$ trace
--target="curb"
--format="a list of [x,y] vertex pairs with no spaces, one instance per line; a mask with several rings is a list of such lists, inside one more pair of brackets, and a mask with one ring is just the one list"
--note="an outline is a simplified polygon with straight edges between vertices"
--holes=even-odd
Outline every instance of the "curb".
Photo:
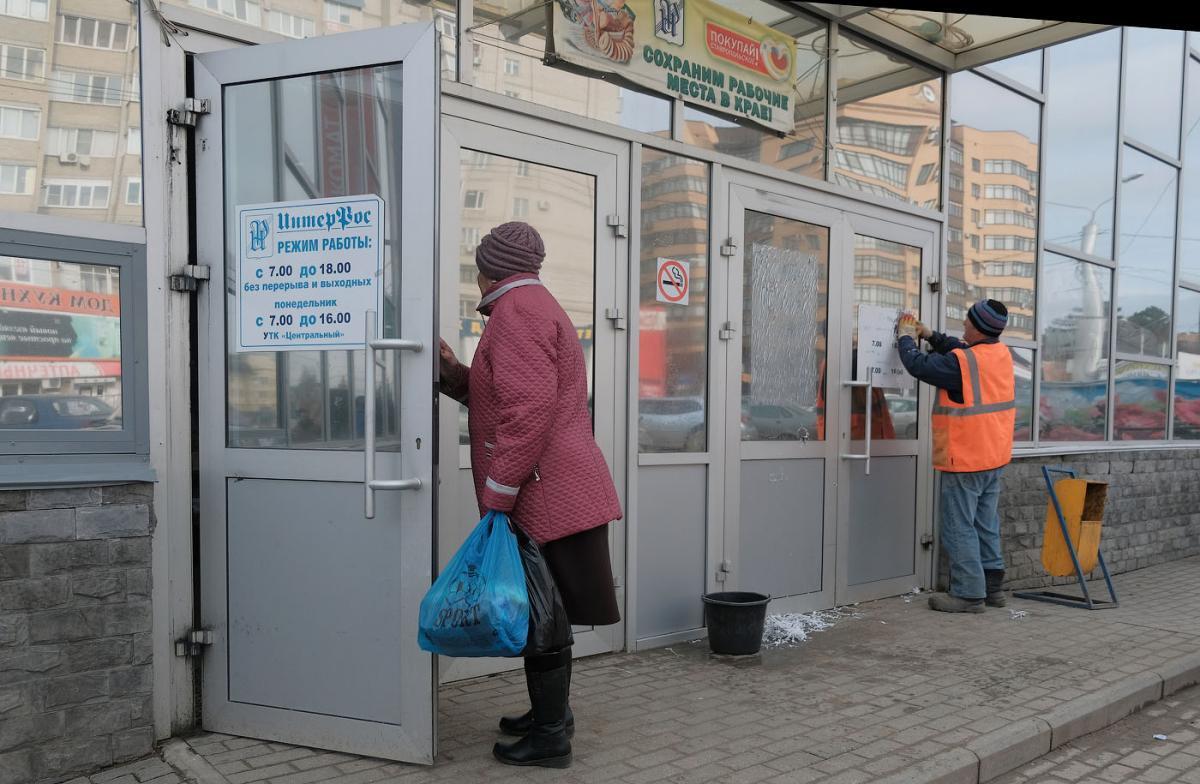
[[163,744],[160,750],[160,755],[165,762],[184,776],[187,781],[196,784],[229,784],[228,780],[206,760],[192,749],[184,739],[174,738]]
[[963,747],[936,755],[884,780],[891,784],[984,784],[1039,758],[1074,739],[1107,727],[1153,703],[1200,682],[1200,652],[1171,660],[1152,670],[1130,676],[1093,692],[1063,703],[1040,715],[1019,721],[979,737]]

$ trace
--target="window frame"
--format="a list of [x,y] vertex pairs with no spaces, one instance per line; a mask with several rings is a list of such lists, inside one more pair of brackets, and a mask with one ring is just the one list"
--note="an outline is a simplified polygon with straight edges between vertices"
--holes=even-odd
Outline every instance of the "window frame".
[[[0,487],[9,483],[7,469],[22,456],[42,456],[74,465],[75,473],[61,481],[88,481],[79,476],[80,464],[111,473],[114,456],[124,456],[133,462],[146,463],[149,472],[148,411],[148,376],[146,290],[146,247],[142,244],[57,235],[7,228],[0,239],[0,255],[77,264],[117,267],[120,275],[121,329],[122,429],[118,431],[92,431],[0,429]],[[42,460],[28,466],[28,476],[54,476]],[[29,484],[18,476],[16,484]],[[58,483],[42,479],[41,484]]]

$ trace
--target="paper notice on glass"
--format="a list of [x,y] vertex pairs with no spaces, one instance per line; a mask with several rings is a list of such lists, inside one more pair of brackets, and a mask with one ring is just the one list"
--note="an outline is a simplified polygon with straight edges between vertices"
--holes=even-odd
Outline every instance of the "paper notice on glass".
[[904,368],[898,355],[895,325],[901,314],[901,309],[862,304],[858,306],[858,341],[856,379],[866,381],[868,372],[873,372],[875,388],[911,390],[914,380]]

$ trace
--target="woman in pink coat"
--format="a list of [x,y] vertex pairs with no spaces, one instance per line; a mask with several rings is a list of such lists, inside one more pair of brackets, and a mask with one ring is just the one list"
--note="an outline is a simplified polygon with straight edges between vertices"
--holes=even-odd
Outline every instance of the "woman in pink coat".
[[[462,366],[444,340],[441,345],[441,391],[468,406],[472,469],[480,512],[503,511],[541,547],[573,625],[605,626],[619,621],[608,543],[607,524],[621,518],[620,504],[607,466],[593,435],[585,363],[574,324],[537,276],[546,253],[538,232],[526,223],[512,222],[494,228],[477,247],[478,283],[482,296],[478,309],[488,320],[471,367]],[[531,709],[526,715],[500,719],[501,732],[522,737],[513,744],[496,744],[494,754],[504,764],[569,767],[574,720],[568,705],[572,649],[524,659]]]

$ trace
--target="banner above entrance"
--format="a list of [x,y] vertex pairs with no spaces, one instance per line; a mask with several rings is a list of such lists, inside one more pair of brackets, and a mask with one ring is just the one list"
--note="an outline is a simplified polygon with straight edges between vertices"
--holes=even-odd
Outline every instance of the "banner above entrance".
[[794,78],[796,51],[794,39],[709,0],[554,0],[550,58],[592,70],[611,73],[640,86],[680,98],[699,107],[747,119],[773,130],[789,133],[794,128]]

